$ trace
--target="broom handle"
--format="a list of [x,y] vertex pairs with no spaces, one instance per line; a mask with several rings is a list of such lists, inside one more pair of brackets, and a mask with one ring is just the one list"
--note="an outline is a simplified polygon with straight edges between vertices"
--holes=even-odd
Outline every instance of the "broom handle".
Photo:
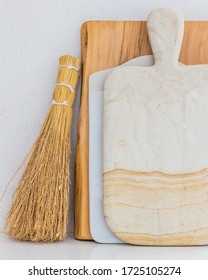
[[61,105],[65,106],[72,107],[74,102],[75,96],[75,92],[77,85],[79,77],[79,73],[80,65],[81,65],[80,60],[75,57],[69,55],[65,55],[59,58],[59,68],[53,97],[52,104],[55,105]]

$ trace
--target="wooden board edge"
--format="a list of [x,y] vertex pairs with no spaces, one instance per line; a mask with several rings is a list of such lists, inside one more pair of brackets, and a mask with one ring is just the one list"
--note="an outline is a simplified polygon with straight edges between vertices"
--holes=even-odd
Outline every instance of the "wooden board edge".
[[85,62],[87,58],[87,48],[88,38],[87,27],[89,22],[84,22],[81,27],[81,47],[82,51],[81,55],[82,57],[83,71],[81,91],[81,101],[79,118],[78,127],[78,137],[76,150],[75,171],[75,195],[74,200],[75,198],[74,209],[74,234],[76,239],[83,240],[92,240],[89,223],[89,210],[88,211],[85,209],[89,209],[89,200],[88,180],[88,176],[85,178],[82,177],[82,175],[87,173],[81,171],[87,167],[88,167],[87,161],[88,159],[88,155],[85,155],[85,149],[82,153],[82,147],[87,144],[88,141],[85,140],[86,135],[85,130],[81,129],[81,127],[86,128],[86,122],[88,121],[85,116],[88,114],[88,108],[84,108],[84,101],[88,96],[88,90],[85,82],[86,76]]

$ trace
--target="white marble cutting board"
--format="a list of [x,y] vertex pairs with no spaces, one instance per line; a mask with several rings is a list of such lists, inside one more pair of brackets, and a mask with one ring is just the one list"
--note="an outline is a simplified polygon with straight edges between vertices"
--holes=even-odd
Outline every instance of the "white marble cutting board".
[[103,164],[104,212],[107,223],[113,233],[123,241],[134,244],[151,245],[197,245],[208,244],[208,100],[208,65],[185,66],[178,63],[178,59],[183,35],[183,16],[173,9],[157,9],[148,16],[148,32],[155,60],[155,65],[147,67],[131,66],[113,70],[107,77],[104,88],[103,151],[104,155]]
[[[106,223],[104,216],[103,207],[103,198],[102,173],[103,165],[102,140],[103,118],[103,98],[104,82],[107,75],[112,69],[107,69],[102,71],[96,72],[90,75],[89,82],[89,196],[90,204],[89,202],[90,210],[90,229],[93,240],[100,243],[122,243],[122,241],[115,236],[110,230]],[[117,67],[113,68],[114,69],[121,67],[128,66],[149,66],[154,64],[153,56],[151,55],[144,56],[138,57],[123,64]]]

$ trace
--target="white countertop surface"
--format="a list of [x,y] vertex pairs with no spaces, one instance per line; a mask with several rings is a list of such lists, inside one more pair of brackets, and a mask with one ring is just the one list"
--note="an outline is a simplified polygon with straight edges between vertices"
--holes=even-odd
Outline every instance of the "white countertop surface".
[[204,260],[208,259],[208,246],[188,247],[156,247],[138,246],[123,244],[99,244],[93,241],[82,241],[74,240],[72,235],[62,242],[48,244],[24,242],[10,239],[4,234],[0,234],[0,260],[34,260],[32,259],[41,260],[48,260],[52,259],[59,260],[102,260],[100,259],[107,260],[111,259],[118,260],[145,260],[149,259],[156,260],[171,260],[179,259],[184,260]]

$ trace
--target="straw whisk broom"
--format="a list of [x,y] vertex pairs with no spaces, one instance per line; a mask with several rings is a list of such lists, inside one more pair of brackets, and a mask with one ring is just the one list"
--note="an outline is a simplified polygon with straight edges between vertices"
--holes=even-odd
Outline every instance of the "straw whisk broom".
[[70,161],[70,131],[72,120],[72,107],[75,96],[75,91],[78,81],[78,70],[80,66],[80,60],[72,56],[65,55],[59,58],[59,67],[56,86],[54,91],[52,105],[47,115],[41,130],[40,134],[31,150],[27,165],[19,182],[14,194],[12,203],[5,226],[5,230],[10,237],[22,240],[29,240],[35,242],[51,242],[65,239],[67,228],[68,206],[68,199],[70,179],[70,173],[69,169]]

